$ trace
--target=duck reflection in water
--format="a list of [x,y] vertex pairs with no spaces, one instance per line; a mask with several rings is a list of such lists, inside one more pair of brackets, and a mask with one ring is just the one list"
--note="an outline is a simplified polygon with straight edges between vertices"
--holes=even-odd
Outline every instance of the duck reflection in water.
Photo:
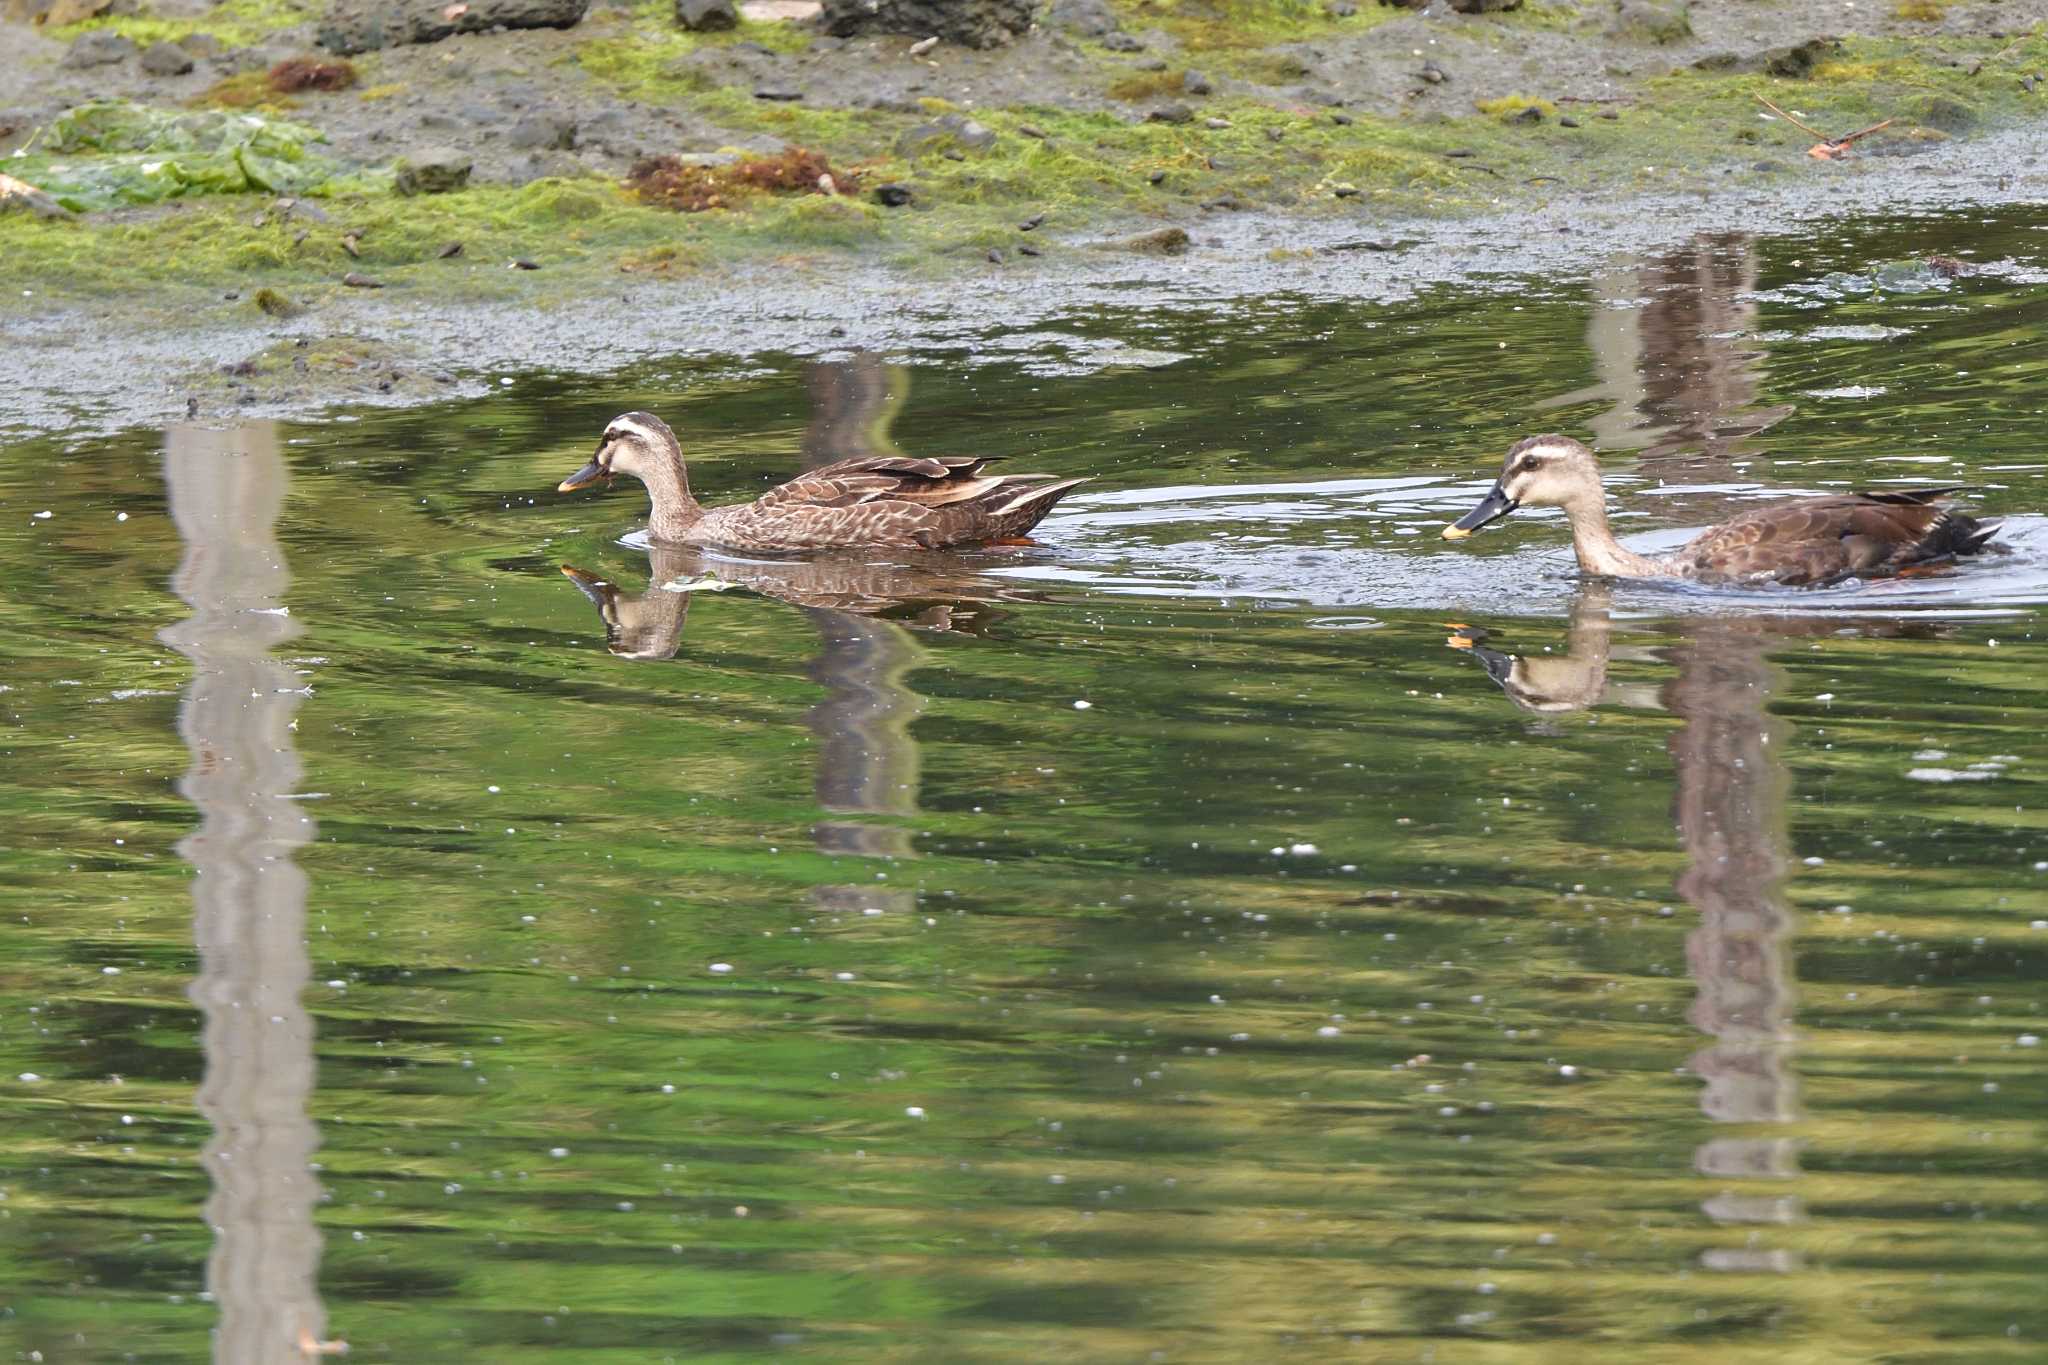
[[[650,580],[645,590],[630,594],[599,574],[565,564],[561,570],[597,609],[605,624],[607,647],[617,657],[645,661],[666,660],[678,653],[694,592],[738,587],[799,607],[818,632],[821,645],[809,671],[827,694],[805,717],[817,743],[816,800],[830,818],[814,825],[813,836],[821,853],[890,858],[913,857],[912,831],[898,821],[917,813],[920,759],[911,727],[925,703],[906,681],[926,656],[913,630],[978,634],[1002,616],[996,603],[1025,597],[981,573],[972,561],[938,561],[912,566],[847,559],[740,561],[686,546],[651,545]],[[892,454],[887,431],[907,384],[907,373],[868,354],[843,362],[815,362],[807,375],[813,414],[803,441],[803,468],[811,469],[849,458]],[[871,882],[813,887],[813,899],[824,911],[910,910],[913,893]]]
[[[1613,702],[1666,709],[1683,723],[1669,742],[1675,777],[1674,815],[1687,861],[1674,889],[1700,916],[1687,942],[1687,958],[1698,991],[1688,1017],[1714,1041],[1689,1058],[1688,1069],[1704,1082],[1701,1110],[1716,1123],[1785,1124],[1798,1118],[1791,941],[1795,924],[1781,888],[1791,866],[1787,813],[1786,724],[1767,710],[1780,679],[1767,651],[1785,639],[1838,635],[1848,628],[1881,636],[1927,635],[1941,628],[1892,620],[1851,622],[1840,616],[1713,616],[1679,623],[1682,642],[1668,651],[1616,647],[1607,588],[1590,585],[1573,603],[1565,653],[1523,658],[1489,647],[1484,632],[1460,626],[1448,643],[1474,656],[1517,706],[1548,719]],[[1793,1222],[1805,1216],[1798,1197],[1748,1182],[1796,1180],[1800,1173],[1793,1138],[1764,1136],[1714,1139],[1695,1150],[1697,1172],[1739,1183],[1707,1200],[1703,1211],[1719,1225],[1752,1226]],[[1706,1268],[1739,1271],[1798,1269],[1796,1254],[1753,1241],[1703,1252]],[[1661,654],[1677,671],[1660,689],[1616,686],[1607,675],[1611,661]]]

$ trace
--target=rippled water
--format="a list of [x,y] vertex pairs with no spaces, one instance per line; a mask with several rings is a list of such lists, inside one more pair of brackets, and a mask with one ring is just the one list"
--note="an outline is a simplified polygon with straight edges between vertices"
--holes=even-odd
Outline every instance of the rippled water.
[[[1699,240],[1585,281],[1521,281],[1385,310],[1274,298],[1215,313],[1080,316],[964,355],[684,357],[615,382],[525,375],[494,400],[319,423],[22,444],[0,454],[0,513],[12,519],[0,709],[8,872],[0,912],[0,1346],[22,1360],[286,1361],[335,1340],[377,1360],[2040,1360],[2043,1350],[2048,889],[2041,603],[2048,595],[2043,240],[2019,216],[1842,224],[1822,238]],[[610,415],[644,405],[688,432],[698,490],[719,501],[852,450],[986,451],[1050,473],[1097,475],[1027,547],[900,565],[762,563],[636,547],[637,496],[556,497]],[[1969,483],[1977,510],[2012,516],[2001,553],[1933,577],[1794,594],[1580,583],[1557,520],[1529,512],[1458,546],[1435,533],[1485,489],[1512,438],[1550,426],[1598,439],[1627,534],[1661,544],[1765,494],[1891,483]],[[1876,267],[1932,249],[1983,267],[1954,281]]]

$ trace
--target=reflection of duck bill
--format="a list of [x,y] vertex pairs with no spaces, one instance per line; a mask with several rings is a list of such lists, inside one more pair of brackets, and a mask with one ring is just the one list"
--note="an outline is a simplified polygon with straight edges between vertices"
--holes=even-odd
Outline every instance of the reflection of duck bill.
[[607,580],[571,565],[560,565],[560,570],[583,594],[591,603],[602,610],[612,605],[617,595],[617,588]]
[[1497,483],[1477,506],[1442,531],[1443,538],[1455,540],[1465,538],[1478,529],[1515,511],[1520,503],[1508,497],[1503,488]]
[[1491,679],[1498,685],[1507,686],[1517,662],[1516,657],[1475,642],[1467,646],[1470,653],[1480,661]]

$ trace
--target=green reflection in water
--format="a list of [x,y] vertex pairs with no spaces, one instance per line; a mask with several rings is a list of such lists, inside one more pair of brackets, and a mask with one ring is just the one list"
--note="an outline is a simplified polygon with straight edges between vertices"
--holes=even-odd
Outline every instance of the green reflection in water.
[[[2040,1354],[2042,1055],[2048,844],[2040,829],[2042,651],[2031,606],[1973,615],[1982,598],[2038,598],[2032,542],[1935,596],[1707,611],[1696,597],[1582,590],[1540,518],[1450,550],[1427,534],[1530,424],[1600,431],[1636,526],[1697,525],[1757,489],[1892,477],[1979,483],[1989,513],[2041,509],[2039,258],[2022,222],[1858,226],[1815,240],[1701,242],[1579,286],[1431,298],[1391,311],[1274,299],[1228,316],[1099,316],[1017,342],[1006,362],[680,363],[607,384],[537,378],[495,401],[286,429],[290,487],[277,522],[292,613],[269,662],[313,691],[290,699],[304,903],[321,1203],[293,1231],[317,1239],[324,1330],[388,1360],[1139,1359],[2026,1359]],[[0,1345],[54,1359],[206,1359],[228,1314],[205,1204],[227,1186],[201,1154],[228,1129],[197,1088],[221,1058],[186,992],[196,975],[185,722],[206,676],[160,640],[189,627],[158,439],[138,436],[71,453],[32,443],[0,460],[0,504],[18,515],[0,710],[9,871],[0,913]],[[1049,550],[979,556],[930,573],[680,560],[616,545],[638,504],[536,493],[614,412],[640,405],[675,416],[707,496],[736,496],[858,442],[1015,454],[1105,486],[1045,526]],[[1998,269],[1909,296],[1816,281],[1935,240]],[[1093,369],[1112,341],[1188,358]],[[273,1294],[275,1350],[310,1320]]]

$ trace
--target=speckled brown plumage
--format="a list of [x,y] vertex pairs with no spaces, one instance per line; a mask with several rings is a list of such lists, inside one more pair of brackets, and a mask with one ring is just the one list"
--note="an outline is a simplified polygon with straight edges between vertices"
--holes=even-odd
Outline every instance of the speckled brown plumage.
[[861,456],[810,470],[750,503],[706,510],[690,495],[680,445],[668,427],[650,414],[635,412],[614,419],[590,464],[560,485],[564,492],[625,473],[641,479],[648,487],[653,507],[648,530],[658,542],[784,554],[836,549],[933,550],[1019,537],[1029,532],[1082,478],[1060,480],[1044,474],[989,475],[981,457]]
[[1528,437],[1510,449],[1499,481],[1476,508],[1444,530],[1446,538],[1460,538],[1526,504],[1563,507],[1572,529],[1575,553],[1584,572],[1617,577],[1656,577],[1811,586],[1857,577],[1882,576],[1910,567],[1978,553],[1998,529],[1998,520],[1980,521],[1939,504],[1955,487],[1821,495],[1750,510],[1706,531],[1675,551],[1653,556],[1630,551],[1614,538],[1606,517],[1604,491],[1593,452],[1563,435]]
[[1691,577],[1773,581],[1789,585],[1809,585],[1894,573],[1899,569],[1975,553],[1997,529],[1997,522],[1983,523],[1937,504],[1959,488],[1929,488],[1819,496],[1768,506],[1742,514],[1708,530],[1664,558]]

